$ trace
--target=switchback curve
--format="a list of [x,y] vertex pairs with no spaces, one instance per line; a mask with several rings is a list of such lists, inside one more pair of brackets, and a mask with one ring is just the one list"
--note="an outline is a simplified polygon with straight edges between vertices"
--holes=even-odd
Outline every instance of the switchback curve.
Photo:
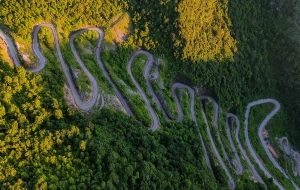
[[[96,60],[105,77],[106,77],[112,86],[117,96],[126,112],[129,116],[132,116],[133,114],[131,110],[126,101],[112,79],[101,60],[100,55],[101,48],[100,50],[100,48],[102,44],[104,36],[104,34],[103,30],[97,27],[88,27],[90,28],[85,28],[75,31],[70,37],[70,45],[75,58],[80,65],[83,70],[89,77],[93,84],[93,88],[98,88],[96,80],[92,76],[86,68],[84,64],[77,53],[76,49],[74,45],[74,38],[83,33],[87,31],[96,31],[99,35],[97,44],[97,48],[95,48],[95,54]],[[98,95],[98,91],[97,89],[97,93]]]
[[260,125],[258,131],[258,135],[260,139],[262,145],[269,158],[273,164],[286,178],[290,180],[296,189],[300,189],[299,188],[290,177],[288,177],[286,173],[284,171],[276,161],[271,154],[266,144],[262,135],[262,132],[265,128],[267,124],[276,113],[280,110],[280,106],[279,102],[273,99],[260,99],[262,100],[255,101],[248,104],[247,109],[245,115],[245,132],[246,142],[250,152],[253,158],[254,158],[261,169],[268,178],[273,178],[274,184],[280,188],[280,189],[284,189],[282,185],[275,179],[273,177],[270,172],[266,169],[260,161],[250,142],[248,131],[248,123],[249,119],[250,111],[253,106],[259,105],[267,103],[271,103],[275,105],[275,107],[265,118]]
[[[54,37],[56,50],[59,58],[59,60],[74,97],[77,106],[83,110],[88,110],[96,103],[96,99],[92,98],[87,104],[81,101],[72,81],[71,82],[71,77],[60,50],[59,43],[56,30],[52,23],[44,23],[35,27],[33,33],[33,39],[32,48],[34,52],[39,59],[39,65],[35,68],[27,71],[38,72],[45,66],[45,59],[39,48],[37,37],[39,31],[41,27],[49,27],[52,31]],[[245,116],[246,118],[245,124],[246,128],[245,133],[247,144],[250,150],[251,155],[253,156],[260,167],[268,177],[272,177],[270,173],[263,167],[257,159],[257,157],[251,145],[248,135],[248,119],[251,107],[261,104],[268,103],[272,103],[275,105],[275,109],[266,117],[260,126],[258,132],[261,141],[265,150],[273,164],[278,169],[289,179],[289,178],[272,157],[262,140],[261,132],[267,123],[280,109],[280,105],[275,99],[263,99],[249,103]],[[161,110],[162,108],[148,80],[150,70],[153,62],[153,58],[151,54],[145,51],[137,51],[129,58],[127,66],[127,70],[138,89],[145,103],[153,122],[151,127],[152,131],[158,129],[159,125],[158,119],[145,94],[133,77],[131,71],[131,66],[134,58],[141,53],[147,55],[148,61],[144,70],[144,77],[146,78],[147,84],[154,101]],[[9,53],[14,62],[15,66],[21,66],[17,51],[12,40],[4,32],[0,30],[0,36],[5,42],[8,47]],[[89,73],[79,58],[73,45],[72,36],[76,36],[78,34],[88,30],[96,30],[99,34],[98,47],[101,45],[104,33],[101,29],[97,28],[86,29],[88,28],[74,32],[71,36],[70,45],[76,59],[86,74]],[[175,83],[172,88],[172,93],[174,88],[184,88],[188,89],[191,95],[191,113],[192,119],[196,122],[193,106],[194,93],[191,88],[183,84]],[[100,48],[96,48],[95,52],[98,64],[116,91],[116,88],[108,73],[102,63],[100,57]],[[217,155],[219,161],[226,173],[229,179],[229,188],[235,188],[235,183],[232,178],[215,147],[214,151]],[[213,98],[206,96],[202,96],[199,100],[209,99],[214,104],[215,112],[214,126],[217,127],[218,119],[218,105]],[[182,120],[183,116],[178,99],[173,93],[179,113],[178,121]],[[207,126],[207,130],[210,140],[214,146],[214,143],[211,136],[208,124]],[[274,182],[279,188],[284,189],[275,179]],[[204,119],[207,125],[206,113],[202,112]],[[122,101],[117,93],[118,96],[123,105],[127,105],[126,100]],[[128,106],[127,110],[128,115],[133,115]],[[96,86],[93,90],[97,93],[98,95],[98,89]],[[294,186],[298,189],[298,186],[291,180]],[[94,77],[89,77],[93,84]],[[243,150],[240,146],[240,148],[244,156]],[[238,139],[237,134],[236,135],[236,139]],[[251,165],[248,163],[252,169]],[[203,143],[202,137],[201,139]]]
[[237,116],[233,114],[229,114],[227,115],[233,117],[235,122],[236,122],[237,126],[235,134],[235,137],[238,144],[240,150],[244,158],[247,162],[250,168],[251,169],[254,176],[257,181],[265,185],[264,181],[263,181],[261,176],[259,174],[255,168],[255,167],[252,163],[243,147],[242,147],[241,143],[239,139],[240,122]]
[[[141,51],[136,51],[129,59],[127,65],[127,71],[129,74],[134,84],[137,88],[140,95],[145,103],[147,109],[150,116],[151,116],[152,124],[151,123],[150,129],[155,130],[157,130],[159,126],[159,121],[157,115],[156,115],[154,110],[151,105],[150,102],[146,96],[145,92],[142,89],[137,82],[132,74],[131,70],[133,62],[133,61],[138,55],[142,54],[146,55],[148,59],[145,68],[144,76],[146,79],[147,82],[148,80],[148,74],[149,72],[153,62],[153,58],[151,54],[145,51],[139,50]],[[153,90],[152,91],[154,94]],[[147,71],[148,73],[146,73]]]
[[227,113],[226,126],[226,130],[227,134],[231,147],[232,150],[234,151],[235,157],[238,163],[238,170],[237,168],[236,172],[238,175],[242,175],[243,173],[243,167],[241,161],[234,144],[231,136],[229,121],[229,118],[234,118],[235,115],[234,115],[230,113],[228,115]]

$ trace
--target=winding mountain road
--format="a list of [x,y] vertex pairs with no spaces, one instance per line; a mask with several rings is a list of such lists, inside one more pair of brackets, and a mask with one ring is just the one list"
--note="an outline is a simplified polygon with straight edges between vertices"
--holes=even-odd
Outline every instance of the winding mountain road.
[[[86,28],[75,31],[70,37],[70,45],[75,58],[80,65],[83,70],[88,76],[92,82],[93,86],[93,88],[97,88],[98,90],[98,86],[96,81],[89,72],[86,68],[84,64],[77,53],[76,49],[74,45],[74,38],[80,34],[81,34],[87,31],[96,31],[99,35],[97,44],[97,48],[95,48],[95,54],[97,62],[102,71],[104,75],[108,80],[112,86],[117,96],[126,112],[129,116],[132,116],[133,114],[129,106],[119,90],[115,84],[112,79],[101,60],[100,55],[100,48],[102,44],[104,36],[104,34],[103,30],[97,27],[88,27],[90,28]],[[97,93],[98,95],[98,91],[97,89]]]
[[[41,27],[46,27],[50,28],[53,34],[56,51],[63,71],[66,77],[69,86],[74,98],[76,105],[82,110],[87,111],[93,107],[97,100],[98,88],[95,80],[91,75],[86,69],[84,69],[84,65],[81,65],[80,62],[82,60],[78,60],[81,68],[82,68],[89,78],[93,85],[93,93],[92,98],[89,102],[85,102],[81,100],[80,96],[73,82],[67,65],[64,60],[61,52],[57,33],[56,29],[53,24],[45,23],[35,27],[34,34],[33,45],[33,49],[35,53],[39,60],[40,60],[39,65],[36,69],[30,70],[28,71],[36,72],[41,70],[45,65],[45,58],[37,44],[38,43],[37,34],[39,31]],[[78,54],[75,54],[75,58],[76,56]]]
[[[27,69],[27,71],[36,72],[37,72],[43,69],[45,65],[46,61],[45,57],[44,56],[40,50],[38,43],[38,32],[40,31],[41,27],[46,27],[50,28],[54,37],[54,42],[58,57],[63,71],[65,75],[70,88],[74,98],[76,105],[82,110],[86,111],[90,109],[93,107],[96,101],[97,96],[93,95],[93,98],[88,102],[87,103],[82,101],[78,93],[72,80],[67,66],[65,62],[64,61],[60,48],[56,30],[53,24],[48,23],[44,23],[34,27],[33,36],[33,40],[32,47],[35,54],[39,60],[39,63],[37,67],[33,69]],[[20,66],[20,61],[18,57],[18,53],[11,39],[2,31],[0,31],[0,37],[4,40],[8,47],[10,56],[11,56],[14,61],[15,66]],[[92,90],[98,90],[96,89],[98,88],[94,89]]]
[[57,35],[56,30],[52,24],[48,23],[42,23],[44,24],[36,25],[33,30],[32,41],[32,49],[37,58],[39,59],[37,67],[36,67],[32,69],[28,69],[28,71],[35,72],[37,72],[41,70],[45,67],[46,63],[46,59],[40,49],[39,45],[38,34],[40,30],[42,27],[46,27],[50,28],[54,37],[56,50],[57,50],[56,43],[57,43],[56,40]]
[[[177,121],[180,122],[182,121],[184,117],[182,109],[178,98],[176,94],[176,89],[186,89],[189,91],[190,97],[190,111],[192,120],[195,122],[196,126],[198,126],[198,124],[195,113],[194,109],[194,105],[195,95],[194,90],[190,87],[184,84],[180,83],[176,83],[172,85],[172,91],[173,97],[174,97],[178,112],[178,116]],[[208,166],[212,171],[212,168],[210,160],[201,134],[199,129],[199,135],[201,142],[201,144],[205,154],[205,159]]]
[[238,167],[236,171],[236,172],[238,175],[242,175],[243,173],[243,167],[241,161],[234,144],[232,139],[231,134],[229,123],[229,118],[236,116],[230,113],[228,114],[227,115],[226,124],[226,128],[227,134],[231,147],[231,148],[233,151],[235,155],[235,157],[238,163]]
[[13,60],[14,64],[16,67],[21,66],[20,61],[18,57],[18,50],[17,52],[15,45],[14,47],[14,42],[10,39],[8,35],[6,34],[0,29],[0,36],[6,44],[8,48],[8,52],[10,56]]
[[[98,97],[98,85],[95,79],[88,70],[85,66],[83,62],[79,56],[74,45],[74,40],[76,36],[88,30],[93,30],[98,31],[97,28],[87,28],[85,29],[76,31],[72,33],[71,34],[69,37],[69,43],[73,54],[77,62],[79,63],[80,67],[83,71],[88,77],[92,85],[93,89],[92,93],[91,104],[93,105],[95,104]],[[101,54],[99,48],[96,48],[95,53],[95,55]],[[97,44],[99,47],[101,44],[101,37],[99,37]]]
[[[236,185],[234,181],[233,178],[228,170],[219,153],[216,147],[213,139],[211,134],[210,127],[207,120],[206,114],[204,110],[205,109],[201,109],[201,112],[204,119],[204,121],[207,127],[206,128],[207,133],[209,138],[210,139],[213,151],[222,167],[226,174],[229,180],[229,188],[233,189],[237,186]],[[201,96],[200,99],[200,101],[206,100],[207,99],[211,101],[213,103],[214,107],[214,120],[213,122],[214,126],[218,128],[218,105],[216,101],[211,97],[207,96]],[[221,142],[220,137],[218,132],[218,139],[221,144],[222,149],[224,153],[225,155],[226,153],[222,143]]]
[[[133,57],[134,58],[139,55],[142,54],[146,55],[148,60],[146,64],[145,65],[143,72],[144,78],[146,80],[146,84],[148,88],[153,100],[157,105],[157,106],[160,110],[164,110],[163,109],[162,105],[157,97],[149,80],[150,76],[150,71],[153,66],[154,60],[152,54],[149,53],[149,52],[141,50],[137,50],[131,57],[131,58]],[[164,114],[167,120],[170,119],[166,116],[168,115],[163,111]],[[130,62],[130,59],[129,60]]]
[[[132,74],[131,70],[133,62],[133,61],[137,56],[141,54],[145,54],[148,58],[145,68],[146,71],[150,70],[147,68],[151,68],[153,62],[153,58],[152,55],[145,51],[139,50],[141,51],[136,51],[129,59],[127,65],[127,71],[129,74],[134,84],[137,88],[140,95],[145,103],[147,109],[149,114],[150,114],[152,121],[152,125],[151,123],[150,129],[155,130],[157,130],[159,126],[159,123],[158,118],[153,109],[145,93],[139,85]],[[147,78],[147,75],[146,76]]]
[[264,181],[263,181],[261,176],[260,176],[255,168],[255,167],[252,163],[243,147],[242,146],[239,139],[240,122],[237,116],[233,114],[230,113],[226,116],[232,117],[234,118],[234,122],[236,122],[237,126],[235,133],[235,137],[238,144],[240,150],[244,158],[252,171],[253,174],[256,180],[261,183],[265,185]]
[[[74,84],[70,75],[68,67],[65,62],[62,55],[60,48],[56,29],[53,24],[49,23],[43,23],[34,27],[33,32],[32,50],[38,59],[38,65],[33,69],[27,69],[27,71],[36,72],[40,71],[44,68],[46,63],[46,59],[41,50],[39,46],[38,35],[39,32],[42,27],[47,27],[51,29],[54,38],[54,42],[57,54],[63,71],[66,77],[69,86],[76,104],[78,108],[84,111],[88,111],[94,106],[97,100],[98,96],[98,87],[97,83],[95,79],[87,69],[82,61],[79,56],[74,45],[74,40],[76,36],[86,31],[91,30],[98,32],[99,38],[97,43],[97,47],[101,46],[103,40],[104,32],[100,28],[94,27],[86,28],[73,32],[70,36],[70,46],[76,60],[79,64],[84,73],[88,76],[93,88],[91,101],[86,102],[82,101]],[[98,63],[105,76],[109,81],[113,87],[116,94],[128,115],[133,115],[126,101],[116,86],[113,82],[110,76],[104,66],[100,58],[100,48],[95,48],[95,55]],[[0,36],[5,42],[8,47],[10,56],[11,56],[14,62],[15,66],[21,66],[20,61],[18,57],[18,53],[12,41],[4,32],[0,30]]]
[[[92,108],[95,104],[99,96],[97,82],[85,66],[74,46],[74,38],[78,35],[89,30],[96,31],[99,35],[97,46],[95,50],[95,54],[98,64],[105,76],[113,87],[117,96],[122,104],[128,115],[133,115],[127,103],[111,78],[111,77],[101,61],[100,54],[100,49],[103,39],[104,33],[100,28],[94,27],[86,28],[73,32],[70,36],[70,46],[76,60],[79,64],[81,68],[88,77],[91,82],[93,89],[91,101],[85,102],[82,101],[73,82],[67,66],[63,58],[60,48],[57,32],[53,24],[49,23],[44,23],[34,27],[33,32],[33,36],[32,49],[39,61],[37,68],[29,69],[26,71],[37,72],[43,69],[46,63],[46,59],[40,49],[38,39],[38,33],[42,27],[47,27],[51,29],[54,38],[54,42],[58,58],[70,88],[76,104],[79,109],[86,111]],[[260,161],[251,145],[248,133],[248,121],[250,113],[250,109],[254,106],[267,103],[271,103],[275,105],[274,109],[263,121],[260,125],[258,130],[258,134],[262,145],[269,158],[273,164],[285,177],[291,181],[296,189],[300,189],[289,177],[272,156],[262,136],[262,131],[270,120],[280,109],[280,105],[275,99],[262,99],[248,104],[245,116],[245,131],[246,143],[252,156],[255,160],[261,169],[268,178],[273,177]],[[152,120],[152,123],[150,129],[155,130],[159,129],[159,120],[146,95],[132,74],[131,70],[133,61],[138,55],[142,54],[146,55],[148,59],[144,69],[144,76],[146,80],[147,86],[154,101],[160,109],[164,112],[160,103],[149,81],[149,76],[150,70],[153,64],[153,56],[148,52],[140,50],[134,53],[129,59],[127,65],[127,70],[140,95],[145,103],[147,109]],[[235,136],[242,154],[250,167],[255,177],[259,182],[264,184],[262,179],[251,162],[240,142],[238,136],[240,128],[240,123],[236,115],[231,114],[227,115],[226,129],[232,150],[235,152],[235,156],[239,164],[239,169],[235,172],[240,176],[243,172],[243,168],[230,134],[230,130],[228,124],[228,118],[233,117],[237,125]],[[179,83],[174,83],[172,87],[172,92],[177,107],[178,115],[177,122],[182,121],[184,117],[179,100],[175,92],[178,89],[188,89],[190,96],[190,111],[192,120],[198,125],[194,109],[194,104],[195,94],[193,89],[186,85]],[[216,147],[211,134],[205,111],[202,109],[201,111],[207,127],[206,128],[212,147],[213,151],[226,174],[229,180],[229,188],[234,189],[236,185],[231,175],[221,157]],[[0,29],[0,38],[2,38],[8,47],[9,54],[12,58],[15,66],[21,66],[17,50],[13,41]],[[200,96],[200,102],[207,99],[213,103],[214,107],[214,118],[213,125],[218,128],[218,114],[219,106],[213,98],[208,96]],[[211,165],[200,131],[199,133],[200,137],[205,153],[205,157],[208,165],[211,169]],[[274,183],[281,189],[285,189],[278,181],[274,179]],[[226,153],[222,143],[220,144],[226,157]],[[220,137],[218,133],[218,139],[221,143]]]
[[250,111],[253,106],[269,103],[271,103],[275,105],[275,107],[272,112],[267,115],[260,125],[258,131],[258,135],[260,139],[262,145],[269,158],[273,164],[286,178],[290,180],[296,189],[300,189],[299,188],[294,182],[285,172],[274,158],[271,153],[268,149],[267,145],[262,135],[262,132],[265,128],[267,124],[276,113],[280,110],[280,106],[279,102],[273,99],[260,99],[262,100],[255,101],[248,104],[247,109],[245,115],[245,132],[246,142],[250,152],[253,158],[254,158],[261,169],[268,178],[273,178],[274,184],[280,188],[280,189],[284,189],[284,187],[275,179],[273,177],[269,171],[264,166],[260,161],[250,142],[248,131],[248,123],[249,119]]

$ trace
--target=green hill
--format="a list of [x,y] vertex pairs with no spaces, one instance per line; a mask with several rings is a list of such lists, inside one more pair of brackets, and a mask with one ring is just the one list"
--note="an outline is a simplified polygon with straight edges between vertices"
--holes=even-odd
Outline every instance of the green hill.
[[[231,112],[239,116],[242,125],[239,138],[246,150],[243,122],[247,104],[258,99],[271,98],[277,99],[281,104],[281,109],[267,126],[271,143],[276,144],[275,136],[282,137],[288,135],[289,141],[297,151],[300,146],[298,139],[300,134],[299,125],[300,101],[296,98],[300,96],[299,80],[299,28],[297,20],[299,16],[299,3],[295,1],[243,1],[233,0],[229,1],[161,0],[114,0],[56,1],[0,0],[0,29],[9,35],[18,51],[18,56],[24,67],[14,67],[3,38],[0,43],[0,189],[224,189],[228,188],[228,176],[219,162],[212,148],[201,111],[205,110],[216,146],[238,189],[264,189],[264,185],[254,182],[252,172],[246,161],[241,160],[246,172],[238,176],[227,157],[234,157],[226,133],[226,112]],[[69,44],[69,35],[80,29],[93,26],[101,28],[105,34],[103,43],[99,46],[98,35],[95,31],[84,32],[75,38],[75,48],[86,67],[96,80],[101,97],[98,104],[88,111],[82,111],[67,97],[69,85],[58,58],[59,54],[54,44],[55,38],[50,30],[45,27],[38,33],[39,47],[47,60],[45,68],[36,73],[25,71],[35,66],[39,60],[32,50],[33,28],[42,23],[52,23],[58,32],[58,39],[62,54],[79,95],[87,100],[93,91],[87,74],[74,57]],[[249,135],[255,150],[276,179],[287,189],[293,188],[292,183],[287,179],[273,166],[260,144],[257,134],[257,127],[270,112],[270,106],[259,106],[250,116]],[[132,73],[142,89],[136,86],[127,71],[127,64],[134,52],[139,49],[146,50],[153,55],[154,65],[150,69],[150,84],[162,105],[162,109],[158,106],[144,77],[144,65],[148,63],[147,56],[142,55],[133,60]],[[171,89],[176,81],[188,85],[195,90],[195,111],[198,127],[192,120],[190,109],[191,94],[183,90],[176,90],[185,118],[181,123],[176,121],[178,110]],[[218,129],[213,128],[213,105],[205,101],[199,102],[200,95],[208,95],[216,99],[220,108],[219,112]],[[159,120],[159,129],[155,131],[149,130],[152,121],[143,98],[138,93],[143,90]],[[127,116],[112,83],[119,90],[131,109],[133,116]],[[277,188],[255,163],[256,168],[269,189]],[[99,48],[101,52],[100,57],[108,76],[103,71],[94,52]],[[283,165],[287,163],[283,155],[277,160]],[[207,166],[206,150],[212,166]],[[300,180],[296,177],[292,177],[296,184],[300,185]],[[199,133],[203,137],[205,144],[204,150]],[[288,168],[288,175],[293,176],[292,172]],[[166,120],[167,115],[171,121]]]

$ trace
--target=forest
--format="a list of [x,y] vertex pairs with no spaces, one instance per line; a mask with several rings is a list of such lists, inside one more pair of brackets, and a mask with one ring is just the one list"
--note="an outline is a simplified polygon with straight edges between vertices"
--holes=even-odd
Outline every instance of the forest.
[[[114,0],[110,1],[76,0],[61,1],[51,0],[0,0],[0,29],[12,38],[18,50],[23,67],[14,67],[3,38],[0,42],[0,189],[228,189],[228,179],[212,149],[205,123],[201,114],[202,107],[207,111],[208,125],[213,126],[213,104],[205,101],[195,101],[196,123],[191,120],[189,107],[191,96],[186,90],[176,90],[185,117],[182,122],[176,122],[178,112],[171,90],[173,84],[178,82],[191,86],[195,91],[196,100],[202,95],[214,96],[222,110],[219,114],[219,129],[210,128],[217,148],[236,183],[236,189],[277,189],[272,180],[277,180],[287,189],[293,188],[292,183],[279,172],[268,159],[259,141],[256,128],[271,110],[269,106],[258,106],[251,115],[249,134],[253,147],[274,177],[268,179],[255,163],[255,166],[267,186],[253,181],[251,172],[245,172],[241,175],[236,174],[230,162],[226,162],[226,156],[234,157],[225,130],[225,123],[227,111],[238,115],[242,125],[247,104],[258,99],[267,98],[277,99],[281,104],[281,110],[267,126],[272,143],[274,138],[288,135],[289,141],[297,151],[300,147],[298,138],[300,134],[299,125],[300,102],[296,99],[300,96],[299,77],[299,18],[300,2],[293,0],[261,0],[249,1],[227,0],[219,1],[173,0]],[[105,34],[101,49],[101,59],[113,82],[127,102],[134,116],[127,116],[119,103],[112,100],[116,96],[111,83],[102,72],[94,55],[99,37],[94,31],[85,32],[75,37],[75,46],[82,60],[95,79],[106,103],[101,111],[97,105],[87,112],[78,109],[67,101],[65,97],[67,81],[59,63],[52,32],[43,27],[38,35],[40,48],[47,60],[45,68],[37,73],[25,71],[36,65],[38,60],[32,50],[33,28],[42,23],[52,23],[57,30],[61,50],[70,72],[79,73],[77,78],[72,76],[77,90],[83,94],[91,93],[91,82],[76,61],[70,47],[70,35],[82,28],[94,26],[101,28]],[[160,100],[164,100],[162,107],[167,116],[158,107],[152,99],[143,73],[147,58],[143,55],[136,57],[133,62],[132,73],[146,95],[159,119],[159,130],[153,131],[148,129],[152,121],[144,102],[126,70],[128,59],[139,49],[148,51],[153,55],[155,63],[150,73],[158,73],[150,82]],[[246,148],[243,125],[240,134],[241,145]],[[211,168],[206,164],[205,151],[209,154]],[[246,161],[242,160],[243,167],[250,171]],[[204,137],[205,149],[203,147],[199,133]],[[293,176],[294,181],[300,186],[300,180]],[[279,162],[284,164],[284,159],[280,157]]]

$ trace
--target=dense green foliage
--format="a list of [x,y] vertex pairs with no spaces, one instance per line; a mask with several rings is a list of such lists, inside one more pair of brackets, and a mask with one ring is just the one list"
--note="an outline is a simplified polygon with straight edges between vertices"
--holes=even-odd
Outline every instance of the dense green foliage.
[[[192,122],[178,123],[171,122],[166,124],[164,130],[153,132],[144,127],[141,123],[121,113],[116,113],[106,110],[93,114],[89,119],[77,111],[61,107],[48,89],[39,87],[42,79],[40,75],[25,72],[23,68],[12,69],[6,64],[2,62],[0,80],[4,87],[1,96],[1,169],[1,188],[10,188],[15,189],[21,187],[31,189],[61,188],[82,189],[98,188],[105,189],[126,189],[130,187],[136,189],[161,189],[189,187],[193,189],[198,187],[213,189],[220,188],[218,184],[210,179],[214,177],[205,163],[200,141],[196,127]],[[20,97],[20,93],[27,95]],[[7,90],[11,89],[11,95]]]
[[[271,122],[270,135],[284,136],[288,132],[290,141],[298,149],[300,144],[296,137],[300,134],[298,127],[300,123],[298,115],[300,111],[299,96],[299,57],[298,14],[299,6],[296,1],[268,0],[243,1],[235,0],[214,1],[160,0],[144,0],[85,1],[73,0],[66,1],[44,0],[0,0],[0,27],[11,35],[21,46],[20,51],[32,57],[30,47],[33,26],[43,22],[50,22],[54,24],[59,34],[62,52],[69,66],[79,69],[70,50],[69,43],[69,32],[91,25],[102,27],[107,35],[101,50],[101,58],[114,82],[127,100],[135,116],[130,118],[121,113],[108,110],[97,111],[84,115],[78,111],[67,107],[64,97],[63,88],[65,80],[56,57],[52,36],[49,30],[42,30],[39,35],[42,50],[48,61],[46,67],[40,74],[26,73],[24,69],[18,68],[12,69],[4,62],[0,64],[0,83],[1,87],[0,100],[0,188],[8,188],[15,189],[19,187],[31,189],[59,188],[82,189],[171,189],[219,189],[227,185],[227,178],[212,153],[203,120],[197,129],[188,116],[182,123],[164,122],[159,112],[161,130],[153,132],[143,126],[149,126],[150,119],[141,97],[133,93],[137,91],[127,72],[126,65],[129,57],[138,47],[151,51],[156,57],[163,59],[164,65],[159,67],[160,76],[165,88],[161,90],[158,83],[152,81],[155,91],[161,91],[161,95],[166,101],[165,108],[174,120],[177,115],[170,89],[173,83],[178,81],[201,89],[200,94],[204,92],[215,96],[223,110],[227,110],[231,107],[240,115],[244,114],[246,104],[255,99],[270,97],[278,99],[283,105],[277,122]],[[91,43],[91,52],[95,48],[98,35],[90,31],[75,39],[76,47],[91,73],[93,74],[105,93],[112,93],[111,86],[101,72],[93,55],[79,51],[86,37]],[[250,173],[238,177],[231,168],[230,173],[237,179],[237,189],[257,189],[262,187],[249,180]],[[142,72],[143,58],[136,58],[133,68],[133,74],[150,99]],[[212,172],[206,165],[198,133],[199,129],[207,142],[212,164]],[[218,142],[217,133],[226,131],[211,128],[217,149],[221,152],[220,143],[224,143],[226,152],[232,155],[225,134],[221,134],[222,142]],[[255,134],[257,125],[268,112],[268,108],[253,112],[254,118],[250,134]],[[274,176],[278,178],[288,190],[292,185],[266,161],[266,165]],[[86,75],[82,73],[75,83],[84,91],[89,92],[89,84]],[[184,93],[181,98],[184,114],[189,115],[189,97]],[[265,156],[255,136],[252,140],[258,155]],[[125,42],[116,39],[118,32],[130,34]],[[264,179],[269,188],[273,188],[272,179]],[[212,113],[211,105],[207,105],[208,112]],[[197,118],[201,114],[197,104]],[[212,127],[211,116],[208,121]],[[1,60],[7,58],[1,54]]]
[[299,78],[300,74],[299,55],[300,48],[299,43],[300,43],[299,32],[299,13],[300,1],[287,0],[289,1],[276,1],[276,5],[270,6],[274,11],[268,15],[272,24],[274,32],[271,29],[272,35],[266,37],[270,42],[268,48],[269,55],[268,57],[270,64],[273,69],[274,75],[276,78],[276,84],[278,91],[278,99],[283,105],[285,110],[290,116],[289,124],[285,125],[285,130],[281,130],[279,137],[288,133],[290,142],[299,149],[300,143],[298,139],[300,132],[299,127],[300,120],[298,116],[300,112],[300,101],[297,101],[300,91]]
[[[272,162],[269,160],[267,155],[262,146],[260,146],[260,141],[258,135],[254,135],[258,133],[255,126],[259,126],[262,121],[265,118],[264,113],[266,113],[271,112],[274,108],[275,107],[271,104],[268,105],[262,105],[254,107],[251,110],[251,114],[249,122],[249,137],[253,146],[258,156],[266,166],[271,173],[275,176],[278,181],[280,181],[283,186],[287,189],[293,189],[293,185],[292,184],[289,180],[285,178],[283,174],[273,166]],[[274,125],[267,125],[271,127],[267,128],[271,131],[273,126],[277,126],[276,125],[272,124]],[[282,124],[283,119],[280,120],[276,122]],[[282,157],[278,159],[283,159],[283,157]]]

